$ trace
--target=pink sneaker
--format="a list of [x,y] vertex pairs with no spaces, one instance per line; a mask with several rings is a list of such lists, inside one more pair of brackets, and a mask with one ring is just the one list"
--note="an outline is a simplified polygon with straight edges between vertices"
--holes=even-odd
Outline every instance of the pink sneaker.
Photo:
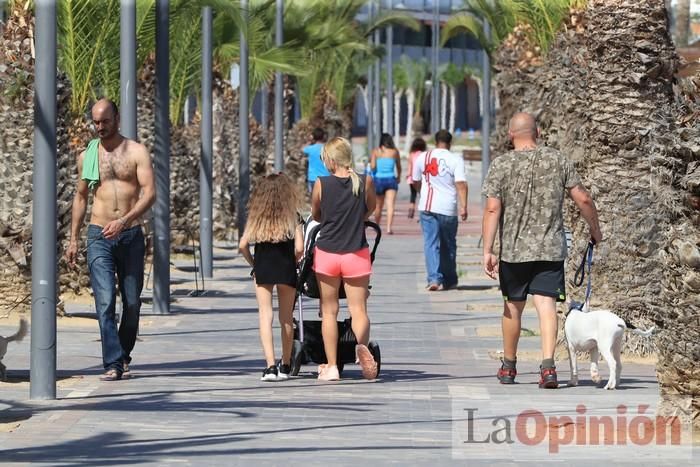
[[377,364],[367,346],[360,344],[356,346],[356,356],[359,361],[360,365],[362,369],[362,374],[365,379],[369,379],[371,380],[376,378],[378,373]]
[[339,381],[340,379],[339,373],[338,369],[336,365],[330,366],[326,364],[321,364],[323,365],[319,365],[318,373],[318,380],[325,381]]

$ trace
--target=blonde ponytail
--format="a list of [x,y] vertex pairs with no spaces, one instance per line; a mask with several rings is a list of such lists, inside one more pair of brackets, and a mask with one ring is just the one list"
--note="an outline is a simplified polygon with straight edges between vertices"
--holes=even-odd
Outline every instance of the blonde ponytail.
[[359,196],[360,190],[360,179],[353,166],[352,147],[350,143],[346,138],[338,137],[334,137],[323,146],[322,153],[322,158],[327,161],[331,161],[338,167],[347,169],[352,183],[352,191],[354,196]]
[[359,196],[360,186],[360,180],[358,175],[351,167],[350,169],[350,177],[352,184],[352,191],[354,196]]

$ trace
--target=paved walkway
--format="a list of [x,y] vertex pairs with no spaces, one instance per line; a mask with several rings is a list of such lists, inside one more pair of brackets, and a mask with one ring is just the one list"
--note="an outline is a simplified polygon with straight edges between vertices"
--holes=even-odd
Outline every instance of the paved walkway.
[[[5,362],[10,372],[10,383],[0,383],[0,464],[99,465],[126,464],[163,465],[356,465],[360,463],[410,465],[514,465],[516,460],[589,465],[592,458],[615,464],[627,458],[608,447],[588,447],[583,451],[553,454],[547,444],[524,448],[521,444],[469,443],[469,418],[479,429],[471,439],[482,440],[499,426],[491,423],[495,415],[515,417],[522,407],[568,407],[569,413],[576,404],[612,403],[611,394],[584,379],[580,387],[545,393],[537,387],[539,337],[523,337],[518,386],[499,386],[494,376],[499,348],[500,300],[497,288],[481,274],[478,236],[480,219],[474,206],[471,220],[460,227],[459,253],[460,287],[453,291],[428,293],[423,290],[425,284],[419,224],[406,218],[406,204],[400,202],[396,235],[384,237],[376,263],[370,307],[373,339],[381,343],[382,374],[377,382],[365,382],[356,365],[347,366],[341,383],[319,383],[312,365],[304,366],[299,377],[278,384],[258,381],[264,364],[258,339],[256,303],[246,264],[230,250],[216,249],[215,280],[207,282],[205,296],[190,298],[191,274],[174,268],[172,289],[176,298],[169,316],[148,315],[151,306],[145,306],[141,334],[134,353],[133,380],[108,383],[97,380],[101,371],[97,325],[94,320],[60,319],[58,340],[59,400],[43,402],[28,400],[29,339],[11,347]],[[628,364],[623,371],[624,388],[615,394],[627,401],[657,393],[653,366]],[[537,330],[535,315],[529,312],[523,327]],[[647,456],[634,464],[660,465],[659,460]],[[314,316],[316,303],[307,300],[307,319]],[[561,380],[568,380],[568,364],[560,363]],[[0,320],[0,334],[12,333],[12,327]],[[89,312],[90,306],[72,305],[68,310]],[[185,258],[175,262],[181,268],[191,263]]]

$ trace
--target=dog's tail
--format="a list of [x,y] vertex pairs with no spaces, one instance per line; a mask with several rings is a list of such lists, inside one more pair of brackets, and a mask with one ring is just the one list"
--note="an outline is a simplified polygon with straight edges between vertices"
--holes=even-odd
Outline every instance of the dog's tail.
[[646,330],[641,330],[635,326],[636,325],[630,323],[626,320],[624,320],[626,326],[628,330],[633,333],[643,337],[651,337],[654,333],[655,329],[655,325],[650,328]]
[[6,338],[7,341],[15,341],[19,342],[26,336],[28,329],[28,325],[26,319],[20,319],[19,327],[18,332]]

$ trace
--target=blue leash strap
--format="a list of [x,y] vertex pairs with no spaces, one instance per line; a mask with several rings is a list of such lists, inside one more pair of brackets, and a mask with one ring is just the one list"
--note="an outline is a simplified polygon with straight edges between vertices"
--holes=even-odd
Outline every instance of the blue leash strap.
[[590,240],[585,251],[581,262],[574,276],[574,285],[578,287],[582,285],[586,274],[588,275],[587,287],[584,301],[581,305],[581,307],[589,302],[592,287],[591,280],[591,272],[593,255],[593,251],[595,244],[594,240]]

